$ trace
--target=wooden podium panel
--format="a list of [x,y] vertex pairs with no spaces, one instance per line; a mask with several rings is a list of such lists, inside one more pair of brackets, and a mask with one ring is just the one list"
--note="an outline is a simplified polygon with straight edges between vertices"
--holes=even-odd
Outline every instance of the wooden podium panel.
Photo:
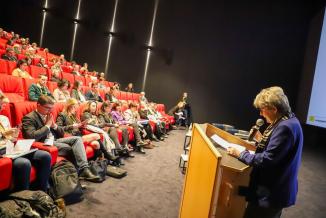
[[214,146],[205,135],[202,129],[195,127],[192,132],[191,147],[189,157],[192,160],[188,164],[184,187],[182,200],[182,204],[180,210],[180,217],[189,218],[193,218],[208,217],[210,209],[211,201],[213,196],[215,184],[216,170],[218,166],[221,156],[214,147]]
[[230,218],[242,218],[246,205],[245,198],[237,194],[239,186],[247,186],[249,181],[249,176],[251,169],[246,165],[235,158],[228,155],[224,149],[214,145],[209,138],[213,135],[216,134],[229,142],[238,144],[244,146],[250,150],[254,150],[253,146],[237,137],[230,134],[209,124],[200,125],[196,123],[193,128],[188,164],[184,185],[183,193],[180,206],[179,215],[180,218],[203,218],[207,217]]

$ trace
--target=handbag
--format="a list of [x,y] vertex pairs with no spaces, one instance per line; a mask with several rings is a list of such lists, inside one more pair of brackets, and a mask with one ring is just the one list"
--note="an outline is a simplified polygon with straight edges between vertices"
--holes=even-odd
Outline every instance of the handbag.
[[108,163],[106,159],[97,159],[97,160],[89,162],[89,166],[91,171],[94,175],[98,175],[100,178],[99,182],[104,182],[102,181],[106,180],[107,169]]

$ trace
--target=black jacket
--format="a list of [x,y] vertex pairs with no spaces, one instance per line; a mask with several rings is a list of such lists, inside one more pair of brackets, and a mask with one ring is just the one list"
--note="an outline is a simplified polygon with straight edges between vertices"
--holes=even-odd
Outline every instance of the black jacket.
[[45,126],[45,124],[40,116],[36,111],[33,111],[23,117],[22,122],[22,133],[24,138],[31,139],[35,139],[35,141],[40,142],[44,142],[48,134],[50,130],[54,136],[55,139],[61,138],[64,136],[64,132],[63,128],[58,126],[57,129],[49,128]]

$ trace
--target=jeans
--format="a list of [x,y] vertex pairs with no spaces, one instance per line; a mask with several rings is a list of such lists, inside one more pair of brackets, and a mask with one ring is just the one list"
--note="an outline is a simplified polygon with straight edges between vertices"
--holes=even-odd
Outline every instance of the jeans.
[[72,137],[61,138],[54,141],[54,145],[59,148],[59,155],[66,156],[70,153],[72,152],[78,168],[81,170],[87,167],[89,167],[86,154],[85,148],[81,137],[77,136],[70,136]]
[[13,160],[13,182],[14,180],[15,191],[28,190],[30,187],[30,175],[32,164],[36,168],[36,172],[37,176],[33,187],[37,190],[47,191],[48,185],[48,180],[50,175],[51,169],[51,156],[47,151],[38,150],[33,153],[29,154],[24,157],[20,157]]

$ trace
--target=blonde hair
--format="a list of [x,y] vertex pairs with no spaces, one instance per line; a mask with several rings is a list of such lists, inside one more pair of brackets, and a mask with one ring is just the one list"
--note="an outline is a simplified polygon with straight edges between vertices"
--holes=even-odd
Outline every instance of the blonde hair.
[[69,112],[67,111],[69,110],[71,106],[76,105],[78,105],[78,101],[74,98],[69,98],[66,102],[64,106],[63,112],[64,111],[65,112]]
[[283,115],[284,114],[291,113],[291,108],[287,97],[284,93],[284,92],[282,88],[277,86],[273,86],[273,87],[266,88],[260,91],[260,92],[256,97],[253,103],[254,107],[258,108],[256,109],[261,109],[265,107],[273,107],[277,108],[278,112]]

